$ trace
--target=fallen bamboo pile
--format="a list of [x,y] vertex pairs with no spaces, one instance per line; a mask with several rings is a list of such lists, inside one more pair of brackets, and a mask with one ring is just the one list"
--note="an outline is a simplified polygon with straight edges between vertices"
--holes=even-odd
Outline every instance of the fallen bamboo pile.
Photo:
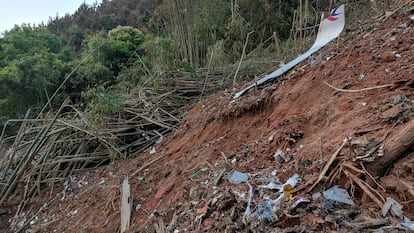
[[[87,112],[82,112],[66,100],[57,111],[41,115],[31,120],[28,113],[25,119],[10,120],[5,124],[0,139],[0,151],[6,151],[5,155],[0,155],[0,207],[14,195],[20,195],[25,203],[38,194],[46,184],[61,182],[77,172],[93,169],[117,159],[135,156],[163,138],[165,134],[178,127],[187,113],[202,97],[226,88],[230,86],[232,80],[230,77],[234,71],[231,67],[226,69],[216,69],[212,71],[205,69],[201,69],[194,72],[176,71],[168,73],[157,80],[152,80],[134,88],[129,92],[121,111],[115,116],[99,116],[105,120],[98,124],[88,118]],[[15,135],[6,136],[6,128],[12,124],[21,126]],[[257,69],[252,70],[242,68],[239,72],[240,76],[249,77],[249,73],[257,73]],[[262,63],[268,67],[269,63]]]

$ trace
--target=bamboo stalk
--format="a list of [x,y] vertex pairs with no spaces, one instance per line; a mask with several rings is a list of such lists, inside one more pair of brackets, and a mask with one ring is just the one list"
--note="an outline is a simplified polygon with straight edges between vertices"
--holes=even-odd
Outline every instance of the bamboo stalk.
[[13,173],[12,177],[8,183],[8,185],[7,189],[3,189],[1,193],[0,206],[2,206],[2,205],[10,193],[14,188],[19,178],[22,176],[29,164],[36,154],[36,153],[40,147],[44,142],[47,133],[53,125],[57,119],[60,113],[66,105],[66,104],[68,100],[67,98],[62,105],[49,125],[39,132],[38,136],[35,138],[39,139],[35,141],[30,147],[30,148],[25,155],[24,158],[28,158],[24,161],[23,159],[22,161],[19,165],[15,172]]

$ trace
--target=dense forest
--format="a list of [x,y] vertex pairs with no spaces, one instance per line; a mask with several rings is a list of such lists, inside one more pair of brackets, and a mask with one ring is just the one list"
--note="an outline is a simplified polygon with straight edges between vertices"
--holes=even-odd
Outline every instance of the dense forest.
[[[315,32],[321,13],[341,1],[315,0],[291,0],[287,1],[275,0],[206,0],[104,0],[99,4],[82,4],[73,15],[50,18],[46,25],[21,25],[3,33],[0,39],[0,121],[3,125],[8,118],[22,119],[29,108],[34,115],[47,103],[47,107],[52,110],[69,95],[72,102],[84,108],[100,108],[104,102],[108,106],[97,113],[116,114],[116,106],[122,106],[122,102],[131,87],[139,85],[149,79],[163,78],[168,71],[184,70],[190,73],[208,65],[223,66],[236,63],[243,54],[255,53],[262,57],[269,57],[274,60],[289,56],[284,51],[293,46],[289,41],[302,39]],[[296,54],[305,48],[296,47],[297,41],[295,41]],[[279,45],[285,48],[281,55]]]

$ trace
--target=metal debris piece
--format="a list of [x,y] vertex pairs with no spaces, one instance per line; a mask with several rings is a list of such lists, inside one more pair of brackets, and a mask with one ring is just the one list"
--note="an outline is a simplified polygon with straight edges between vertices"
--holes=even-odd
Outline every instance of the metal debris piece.
[[77,210],[79,209],[76,209],[70,213],[73,215],[77,215],[79,211]]
[[403,209],[402,205],[397,202],[397,201],[390,197],[387,197],[387,201],[384,204],[382,208],[382,215],[385,216],[386,216],[390,209],[392,213],[402,219],[404,216],[403,217],[402,207]]
[[406,222],[401,223],[402,225],[408,228],[409,228],[409,229],[414,231],[414,222],[408,219],[409,220],[404,221]]
[[271,182],[266,185],[261,185],[257,187],[261,188],[275,190],[279,190],[283,189],[283,185],[279,184],[275,184],[273,181]]
[[283,162],[287,162],[287,159],[285,154],[282,150],[278,149],[277,150],[274,155],[275,160],[280,163]]
[[[319,26],[319,31],[314,43],[310,49],[281,67],[271,73],[266,75],[262,78],[245,88],[234,94],[233,100],[238,98],[251,89],[257,86],[259,86],[267,82],[280,76],[291,69],[304,60],[323,47],[331,41],[339,36],[343,29],[345,25],[345,5],[340,6],[335,8],[331,11],[330,19],[326,18],[327,19],[322,20]],[[335,17],[331,16],[334,15]]]
[[319,199],[320,197],[321,199],[321,193],[319,192],[314,193],[312,194],[312,198],[314,201]]
[[251,216],[251,217],[259,219],[263,224],[269,223],[275,221],[276,219],[272,211],[272,200],[268,200],[258,203],[257,209]]
[[[244,215],[244,217],[250,218],[251,216],[252,218],[251,211],[251,204],[253,197],[254,194],[252,186],[248,183],[247,184],[249,187],[249,197],[248,201]],[[246,223],[244,218],[243,221],[245,223]]]
[[99,185],[101,185],[105,184],[106,180],[106,178],[101,178],[99,182]]
[[296,186],[298,181],[299,175],[295,173],[296,174],[294,174],[287,180],[283,186],[285,189],[285,186],[290,185],[293,189]]
[[299,204],[304,203],[308,203],[312,202],[308,199],[302,197],[300,198],[293,203],[292,208],[296,208]]
[[245,182],[248,180],[248,175],[245,173],[240,172],[236,170],[232,170],[228,175],[227,178],[230,183],[236,184],[240,183]]
[[142,205],[141,204],[137,204],[135,208],[136,212],[138,212],[142,207]]
[[336,186],[333,187],[327,190],[323,191],[323,195],[326,199],[334,201],[343,203],[345,204],[354,205],[354,203],[350,198],[349,194],[348,193],[345,189],[339,188]]
[[156,130],[154,130],[155,133],[159,135],[159,137],[155,142],[155,144],[159,144],[163,142],[164,136]]

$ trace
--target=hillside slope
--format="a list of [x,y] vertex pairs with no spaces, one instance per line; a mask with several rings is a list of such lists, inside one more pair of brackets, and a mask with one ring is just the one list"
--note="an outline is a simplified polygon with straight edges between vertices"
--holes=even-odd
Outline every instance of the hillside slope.
[[[343,37],[326,48],[317,57],[320,64],[303,63],[276,83],[269,84],[264,89],[254,90],[237,100],[232,100],[233,91],[220,92],[201,101],[190,111],[186,120],[179,129],[155,147],[155,154],[148,151],[133,159],[119,162],[103,167],[95,172],[82,174],[73,179],[63,196],[63,187],[55,187],[34,201],[25,217],[37,216],[30,227],[41,232],[116,232],[120,223],[120,185],[125,177],[129,177],[133,205],[130,232],[275,232],[301,232],[314,231],[363,232],[383,229],[395,232],[406,230],[397,214],[381,215],[381,207],[389,196],[402,205],[403,215],[414,220],[414,194],[413,190],[414,152],[412,145],[408,145],[401,154],[385,163],[380,161],[388,158],[387,150],[394,139],[401,139],[400,133],[414,124],[414,26],[407,13],[397,13],[385,20],[367,23],[346,31]],[[319,193],[334,186],[346,189],[355,205],[348,205],[317,197]],[[296,188],[284,186],[284,192],[262,188],[269,183],[282,184],[294,174],[299,174]],[[248,174],[248,181],[236,184],[228,181],[232,169]],[[337,155],[326,171],[325,178],[313,187],[324,167],[333,155]],[[269,204],[269,200],[276,200],[282,192],[287,196],[280,204]],[[285,158],[274,156],[278,149],[284,153]],[[48,206],[36,212],[44,203]],[[296,206],[292,205],[298,200],[303,201]]]

